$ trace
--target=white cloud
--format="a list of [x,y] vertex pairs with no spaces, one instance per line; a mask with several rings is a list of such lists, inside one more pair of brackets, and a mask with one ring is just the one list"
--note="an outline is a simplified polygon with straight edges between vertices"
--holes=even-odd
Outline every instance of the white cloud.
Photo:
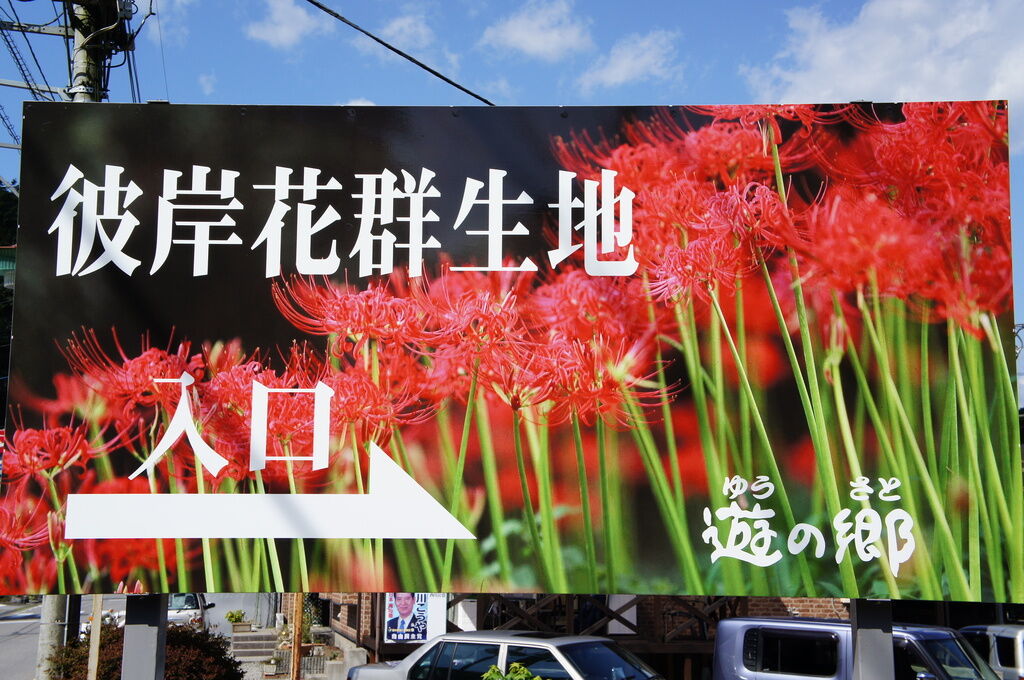
[[529,0],[520,10],[485,29],[479,44],[488,47],[517,51],[531,57],[551,62],[557,61],[572,53],[592,49],[593,44],[587,23],[574,12],[571,0]]
[[365,98],[354,98],[341,105],[343,106],[376,106],[375,102]]
[[481,87],[482,92],[488,99],[509,101],[513,99],[516,92],[506,77],[501,76],[496,79],[487,82]]
[[208,96],[213,94],[216,88],[217,78],[214,73],[206,73],[198,75],[198,83],[204,95]]
[[608,53],[600,58],[579,78],[578,84],[583,94],[589,94],[599,88],[612,88],[631,83],[654,80],[674,80],[681,74],[681,67],[678,63],[675,44],[680,37],[676,32],[664,30],[655,30],[645,34],[633,34],[625,37],[616,42]]
[[[417,12],[401,15],[391,20],[382,28],[374,33],[384,40],[407,53],[422,52],[433,45],[435,41],[435,34],[427,22],[425,15]],[[384,59],[398,57],[366,36],[359,36],[352,41],[353,45],[363,53],[378,56]]]
[[1019,42],[1024,21],[1024,3],[1014,0],[868,0],[855,18],[844,24],[831,22],[816,8],[794,9],[787,14],[791,34],[784,49],[766,66],[741,68],[755,97],[764,102],[822,102],[855,100],[898,101],[964,99],[1013,99],[1021,102],[1015,106],[1011,102],[1012,128],[1019,130],[1024,123],[1024,46]]
[[248,37],[255,40],[262,41],[277,49],[287,49],[293,47],[306,37],[313,34],[327,32],[334,28],[327,15],[313,15],[303,7],[297,5],[295,0],[265,0],[267,14],[263,19],[248,24],[245,29]]
[[171,45],[184,46],[189,36],[189,29],[187,23],[189,6],[195,4],[196,0],[150,0],[147,6],[147,13],[152,10],[156,15],[148,20],[149,25],[146,30],[148,38],[155,44],[161,40]]

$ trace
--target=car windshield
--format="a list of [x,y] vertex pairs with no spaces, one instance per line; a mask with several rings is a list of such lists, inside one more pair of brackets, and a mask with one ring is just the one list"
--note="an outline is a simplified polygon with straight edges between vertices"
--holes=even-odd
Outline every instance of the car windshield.
[[197,609],[198,605],[196,595],[192,593],[176,593],[170,595],[168,601],[168,609],[172,610],[183,609]]
[[642,661],[629,652],[612,643],[594,641],[561,646],[558,648],[587,680],[649,680],[662,677]]
[[962,645],[956,638],[943,638],[939,639],[925,639],[919,641],[922,646],[953,680],[998,680],[997,676],[969,645]]

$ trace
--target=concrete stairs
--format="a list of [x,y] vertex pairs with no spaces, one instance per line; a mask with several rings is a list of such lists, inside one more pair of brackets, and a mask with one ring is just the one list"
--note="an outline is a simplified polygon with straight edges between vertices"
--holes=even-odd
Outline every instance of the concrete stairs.
[[278,644],[278,633],[276,629],[262,629],[249,632],[232,632],[230,651],[235,658],[242,662],[262,662],[273,656]]

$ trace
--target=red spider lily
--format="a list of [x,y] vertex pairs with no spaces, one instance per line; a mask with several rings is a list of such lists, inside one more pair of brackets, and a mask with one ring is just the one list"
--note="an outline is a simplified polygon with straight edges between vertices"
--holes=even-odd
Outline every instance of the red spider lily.
[[228,342],[203,343],[203,355],[207,373],[211,378],[221,372],[250,361],[259,361],[259,354],[258,350],[250,356],[244,352],[241,339],[236,338]]
[[741,190],[737,188],[715,193],[707,202],[703,214],[690,228],[695,237],[686,246],[671,246],[663,249],[661,260],[652,267],[653,291],[663,299],[673,299],[683,295],[706,297],[707,290],[721,283],[725,289],[734,289],[736,280],[744,277],[758,268],[762,260],[770,256],[772,248],[789,245],[798,239],[787,212],[776,193],[764,185],[753,183]]
[[[386,368],[376,381],[366,372],[357,368],[351,368],[325,377],[324,382],[334,390],[331,409],[332,423],[354,427],[360,443],[372,442],[383,443],[388,440],[393,429],[397,426],[422,422],[433,413],[433,404],[423,400],[407,376],[398,375],[396,381]],[[384,362],[390,366],[393,362]]]
[[55,399],[47,399],[30,393],[22,386],[12,387],[12,394],[17,402],[43,415],[44,423],[48,426],[57,426],[64,417],[69,415],[81,420],[90,421],[97,421],[101,419],[105,408],[103,402],[83,378],[77,375],[59,373],[53,376]]
[[597,337],[635,337],[647,331],[652,323],[650,307],[645,298],[642,281],[634,278],[610,277],[593,277],[578,269],[567,269],[555,276],[551,282],[537,287],[523,302],[527,323],[570,340],[589,341]]
[[346,352],[357,351],[369,340],[385,343],[418,342],[423,336],[425,320],[423,312],[413,299],[396,296],[384,286],[373,285],[362,291],[329,282],[317,283],[310,279],[294,277],[282,284],[274,283],[272,290],[273,299],[279,310],[289,322],[302,331],[316,335],[335,336],[330,351],[336,356],[341,356]]
[[589,343],[571,342],[556,337],[551,340],[552,348],[560,355],[548,419],[552,423],[565,423],[574,414],[587,424],[592,423],[597,414],[602,414],[609,423],[629,424],[631,417],[625,393],[629,393],[639,407],[656,406],[670,396],[662,391],[646,386],[652,371],[653,333],[636,340],[599,339]]
[[0,505],[0,547],[21,551],[29,550],[47,544],[49,536],[44,503],[38,499],[34,499],[23,491],[9,488]]
[[167,409],[176,404],[180,394],[180,387],[174,383],[155,383],[156,378],[176,379],[185,373],[200,378],[204,369],[201,355],[190,355],[190,342],[180,343],[175,351],[148,347],[148,340],[143,339],[143,349],[139,355],[131,357],[124,351],[116,334],[113,338],[120,360],[110,357],[102,347],[94,331],[84,330],[80,339],[76,334],[67,343],[64,352],[69,364],[82,378],[107,404],[106,416],[118,422],[119,429],[134,426],[142,410],[157,406]]
[[84,467],[88,460],[107,451],[105,447],[97,448],[90,445],[87,438],[87,426],[83,424],[75,427],[57,427],[45,429],[22,428],[15,431],[4,459],[4,472],[9,480],[19,480],[30,476],[38,479],[57,473],[73,465]]
[[833,123],[849,119],[852,110],[857,108],[854,104],[829,107],[822,107],[814,105],[769,104],[767,105],[733,105],[687,106],[685,108],[700,114],[710,116],[716,121],[729,120],[738,120],[744,127],[770,125],[776,141],[782,141],[782,134],[777,120],[798,121],[806,128],[819,123]]
[[806,215],[808,267],[805,272],[821,278],[841,295],[849,292],[876,289],[878,293],[903,299],[923,291],[926,281],[935,273],[941,237],[927,225],[898,214],[884,198],[872,193],[857,194],[851,191],[835,192],[826,202],[813,207]]
[[[305,381],[298,384],[291,375],[281,375],[255,362],[249,362],[219,373],[201,386],[200,393],[204,435],[219,454],[230,462],[221,472],[221,476],[241,480],[249,477],[249,453],[252,424],[252,399],[253,381],[272,389],[292,389],[313,387]],[[307,393],[275,393],[269,398],[267,418],[268,456],[305,456],[312,449],[313,435],[314,395]],[[260,474],[269,483],[285,483],[289,477],[286,461],[269,461]],[[324,477],[324,472],[314,471],[308,461],[295,461],[291,468],[294,479],[305,480]],[[183,470],[195,471],[186,455]]]
[[510,346],[528,343],[529,331],[520,312],[516,292],[519,279],[511,279],[504,282],[511,287],[502,291],[489,284],[495,280],[490,277],[453,275],[449,272],[432,283],[428,295],[422,297],[421,304],[428,314],[431,328],[428,343],[434,350],[426,356],[429,362],[433,393],[438,397],[450,397],[465,400],[469,393],[468,384],[474,369],[487,362],[490,355],[502,356],[513,350]]

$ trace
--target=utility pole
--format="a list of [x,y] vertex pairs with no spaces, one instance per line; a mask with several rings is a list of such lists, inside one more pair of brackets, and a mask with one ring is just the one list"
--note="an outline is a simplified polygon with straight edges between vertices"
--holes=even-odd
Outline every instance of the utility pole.
[[52,655],[62,643],[65,633],[67,596],[48,595],[43,597],[40,621],[35,679],[40,680],[48,680],[50,676],[50,659]]
[[89,46],[89,42],[97,33],[98,28],[93,11],[97,3],[83,0],[74,5],[73,33],[74,37],[72,59],[72,78],[69,90],[74,102],[98,102],[102,100],[100,62],[95,55],[96,50]]
[[[26,77],[26,84],[0,80],[0,85],[27,87],[36,99],[44,99],[43,92],[54,93],[54,89],[31,82],[31,75],[4,32],[8,30],[73,37],[72,68],[71,81],[67,92],[56,91],[63,97],[70,95],[74,102],[100,102],[105,97],[103,75],[114,51],[130,50],[133,37],[126,27],[132,15],[131,4],[121,0],[74,0],[69,26],[32,26],[9,22],[0,24],[0,32],[22,74]],[[132,625],[125,631],[125,659],[129,661],[129,668],[145,669],[153,679],[163,676],[163,645],[166,633],[166,595],[146,598],[127,597],[127,618]],[[81,605],[80,597],[69,602],[68,595],[46,595],[43,601],[37,659],[36,680],[49,679],[49,659],[58,646],[77,635],[77,625],[73,631],[68,631],[68,620],[77,620]],[[94,637],[91,646],[98,642],[102,619],[94,616],[93,625]],[[69,617],[69,606],[74,608],[74,615]],[[100,600],[94,598],[94,612]],[[129,651],[129,641],[136,647]],[[135,678],[146,677],[140,672]]]

